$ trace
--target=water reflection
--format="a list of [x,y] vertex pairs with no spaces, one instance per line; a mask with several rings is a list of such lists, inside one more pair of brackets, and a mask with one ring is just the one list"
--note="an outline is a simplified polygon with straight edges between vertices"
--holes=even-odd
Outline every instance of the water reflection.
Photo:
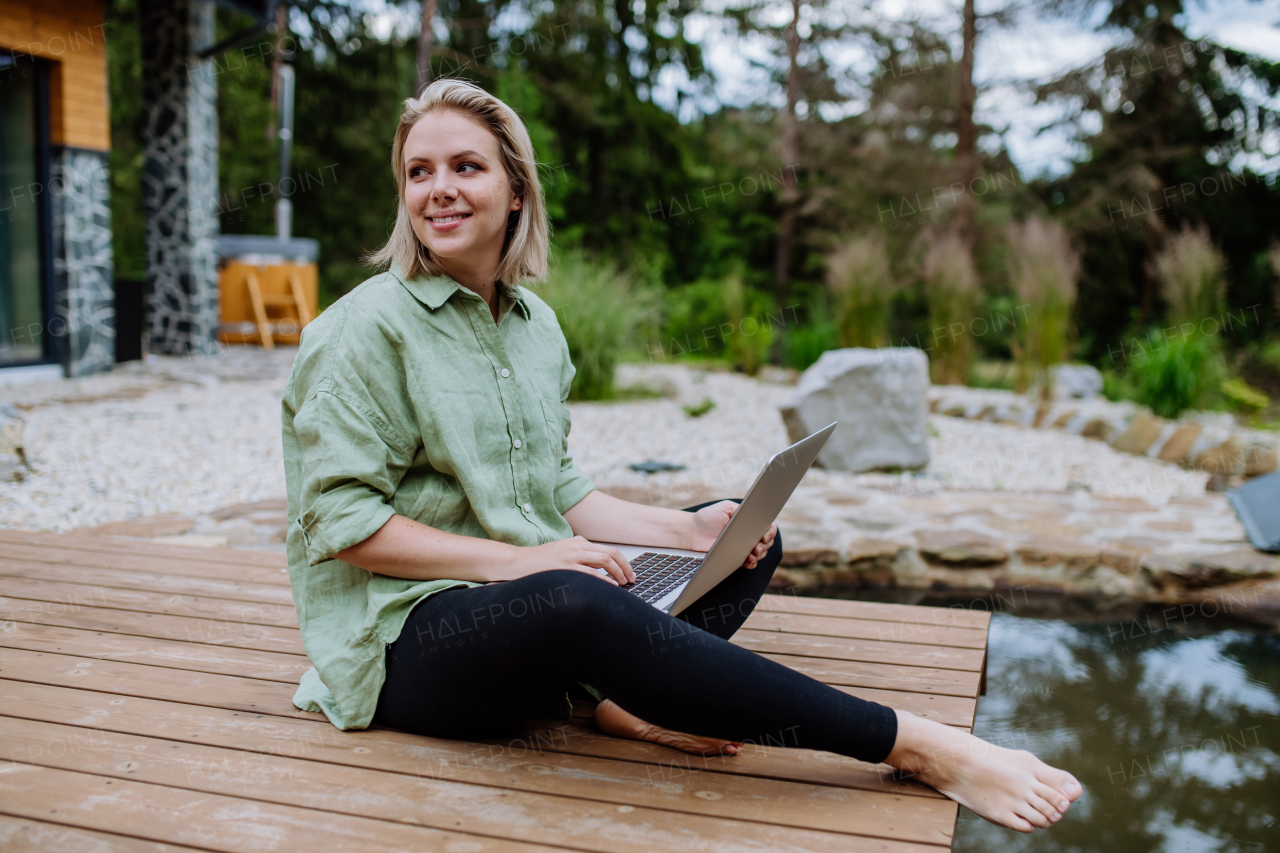
[[[962,809],[955,848],[966,853],[1001,853],[1017,851],[1065,851],[1131,853],[1280,851],[1280,635],[1226,617],[1171,619],[1167,608],[1128,606],[1113,611],[1089,601],[1061,604],[1051,612],[1042,602],[994,613],[990,634],[988,693],[980,702],[974,732],[1003,745],[1031,750],[1052,764],[1071,770],[1085,787],[1085,793],[1058,826],[1028,836],[994,826]],[[920,601],[918,597],[908,603],[949,604],[944,600]]]

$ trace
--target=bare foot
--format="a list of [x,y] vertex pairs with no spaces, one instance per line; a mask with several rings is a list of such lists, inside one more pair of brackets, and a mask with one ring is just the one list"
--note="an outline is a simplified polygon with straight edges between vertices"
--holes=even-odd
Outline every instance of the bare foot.
[[898,737],[886,763],[917,778],[991,822],[1023,832],[1030,832],[1056,823],[1084,790],[1071,774],[1049,766],[1027,751],[1006,749],[986,742],[965,732],[898,710]]
[[616,737],[646,741],[662,745],[698,755],[736,755],[741,743],[714,738],[697,736],[657,727],[629,713],[607,698],[599,704],[595,711],[595,721],[603,732]]

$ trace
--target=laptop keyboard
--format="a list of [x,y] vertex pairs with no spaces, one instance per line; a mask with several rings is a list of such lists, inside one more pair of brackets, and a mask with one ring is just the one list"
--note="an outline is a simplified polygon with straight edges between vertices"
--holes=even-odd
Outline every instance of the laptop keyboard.
[[630,561],[632,568],[636,575],[636,582],[622,587],[651,604],[661,599],[690,578],[697,570],[702,562],[701,558],[646,552]]

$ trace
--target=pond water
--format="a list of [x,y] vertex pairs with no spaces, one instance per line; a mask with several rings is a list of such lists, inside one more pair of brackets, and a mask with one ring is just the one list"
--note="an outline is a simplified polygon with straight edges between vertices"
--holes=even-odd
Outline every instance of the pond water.
[[1280,851],[1280,634],[1234,617],[1215,605],[1187,614],[1177,608],[1006,593],[998,599],[914,594],[876,595],[863,592],[845,597],[918,604],[988,608],[994,612],[989,638],[988,693],[980,700],[974,733],[1003,745],[1030,750],[1049,763],[1070,770],[1086,790],[1061,823],[1028,836],[992,825],[962,809],[955,848],[966,853],[1065,851],[1120,853],[1207,853],[1211,851]]

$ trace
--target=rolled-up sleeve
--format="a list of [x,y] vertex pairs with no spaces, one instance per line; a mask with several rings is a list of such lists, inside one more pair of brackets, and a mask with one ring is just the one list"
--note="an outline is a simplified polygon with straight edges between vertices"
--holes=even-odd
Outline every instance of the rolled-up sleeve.
[[562,515],[583,499],[595,488],[593,483],[576,465],[568,454],[568,439],[571,429],[571,419],[567,401],[576,369],[572,363],[567,346],[561,333],[562,362],[560,380],[560,392],[565,453],[561,459],[553,499],[556,510]]
[[413,458],[414,448],[406,446],[370,408],[325,390],[309,399],[294,416],[300,479],[298,520],[305,540],[308,562],[312,566],[329,559],[337,553],[364,540],[379,530],[395,513],[390,501]]

